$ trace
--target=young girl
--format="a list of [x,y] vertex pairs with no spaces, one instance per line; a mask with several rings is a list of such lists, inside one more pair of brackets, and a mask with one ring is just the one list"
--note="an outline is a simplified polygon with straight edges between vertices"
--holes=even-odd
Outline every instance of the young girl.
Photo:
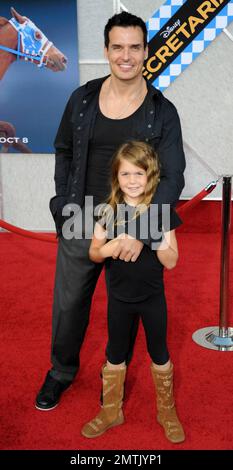
[[[106,223],[104,227],[100,221],[96,223],[94,233],[89,252],[90,257],[95,263],[106,261],[106,266],[108,281],[108,331],[109,339],[107,349],[107,363],[102,367],[103,387],[103,403],[100,413],[83,427],[82,433],[85,437],[93,438],[102,434],[108,429],[124,422],[122,405],[126,367],[125,361],[129,347],[131,329],[134,321],[134,315],[139,313],[145,330],[148,351],[152,360],[151,369],[153,379],[157,394],[158,422],[163,426],[167,439],[174,443],[182,442],[185,438],[182,426],[177,416],[173,395],[173,366],[169,358],[166,342],[166,319],[167,315],[163,279],[163,267],[170,269],[174,268],[178,259],[178,248],[174,229],[181,223],[176,213],[171,211],[170,231],[165,233],[162,241],[157,251],[153,251],[145,244],[136,262],[127,262],[112,257],[120,240],[127,231],[127,221],[120,217],[118,207],[127,209],[128,220],[134,221],[150,204],[158,184],[160,175],[158,158],[152,147],[143,142],[132,141],[121,146],[114,157],[112,165],[111,193],[107,205],[103,211]],[[108,242],[107,228],[110,213],[114,214],[114,238]]]

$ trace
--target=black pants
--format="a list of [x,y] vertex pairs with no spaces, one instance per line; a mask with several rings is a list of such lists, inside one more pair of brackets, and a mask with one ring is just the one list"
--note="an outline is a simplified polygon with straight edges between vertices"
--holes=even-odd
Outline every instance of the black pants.
[[[52,344],[51,361],[53,366],[51,371],[51,375],[58,380],[62,381],[67,380],[73,380],[79,368],[79,355],[89,321],[89,315],[92,297],[97,281],[102,269],[103,265],[93,263],[89,258],[88,253],[91,240],[85,239],[75,239],[67,240],[62,237],[59,241],[56,270],[53,310],[52,333]],[[138,328],[138,318],[135,318],[134,326],[132,332],[128,362],[130,359]]]
[[169,355],[166,342],[167,316],[166,299],[163,291],[161,293],[150,297],[141,302],[134,303],[124,302],[113,297],[110,293],[108,307],[108,328],[109,340],[107,348],[107,357],[109,361],[114,364],[119,364],[126,360],[130,344],[135,318],[135,314],[140,314],[145,331],[148,351],[153,362],[160,365],[165,364],[169,359]]

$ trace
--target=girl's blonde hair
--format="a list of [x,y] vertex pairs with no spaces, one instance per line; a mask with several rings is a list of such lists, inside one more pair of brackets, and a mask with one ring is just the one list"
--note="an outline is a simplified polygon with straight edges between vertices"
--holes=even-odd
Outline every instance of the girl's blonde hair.
[[[150,145],[142,141],[129,141],[120,146],[114,155],[111,167],[111,191],[106,203],[112,208],[114,213],[117,214],[117,204],[124,204],[124,195],[119,185],[118,176],[119,169],[122,161],[125,160],[132,164],[141,168],[146,171],[147,181],[145,192],[142,196],[138,208],[135,213],[135,217],[146,210],[146,209],[150,204],[153,196],[160,181],[160,165],[157,153],[155,151]],[[108,210],[106,206],[101,215],[107,216]]]

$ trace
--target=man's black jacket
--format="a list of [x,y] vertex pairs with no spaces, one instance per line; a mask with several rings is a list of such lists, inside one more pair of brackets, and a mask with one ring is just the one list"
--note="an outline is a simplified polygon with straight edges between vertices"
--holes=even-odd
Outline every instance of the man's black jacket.
[[[78,204],[81,208],[84,204],[89,140],[92,138],[98,107],[99,92],[103,82],[108,77],[104,77],[89,82],[75,90],[72,94],[66,106],[54,143],[56,152],[55,175],[56,196],[51,199],[50,208],[55,221],[58,234],[60,230],[59,224],[62,209],[66,203]],[[158,153],[161,164],[161,180],[152,201],[156,204],[170,204],[174,206],[178,200],[184,185],[185,156],[184,155],[180,122],[175,106],[151,85],[147,84],[149,97],[144,108],[144,118],[139,120],[136,124],[136,135],[129,137],[150,143]]]

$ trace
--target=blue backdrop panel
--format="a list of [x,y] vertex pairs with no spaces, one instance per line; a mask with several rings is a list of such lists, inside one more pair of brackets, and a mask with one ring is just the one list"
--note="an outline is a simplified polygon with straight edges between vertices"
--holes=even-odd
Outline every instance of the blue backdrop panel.
[[15,127],[17,136],[21,138],[28,137],[28,145],[33,153],[54,153],[53,143],[57,128],[66,102],[71,92],[79,85],[77,39],[77,11],[76,0],[35,0],[31,2],[24,0],[0,0],[0,15],[8,19],[12,17],[10,10],[11,5],[23,16],[28,17],[68,59],[67,69],[62,72],[54,72],[44,67],[39,69],[35,64],[19,60],[11,64],[0,82],[0,121],[7,121]]

